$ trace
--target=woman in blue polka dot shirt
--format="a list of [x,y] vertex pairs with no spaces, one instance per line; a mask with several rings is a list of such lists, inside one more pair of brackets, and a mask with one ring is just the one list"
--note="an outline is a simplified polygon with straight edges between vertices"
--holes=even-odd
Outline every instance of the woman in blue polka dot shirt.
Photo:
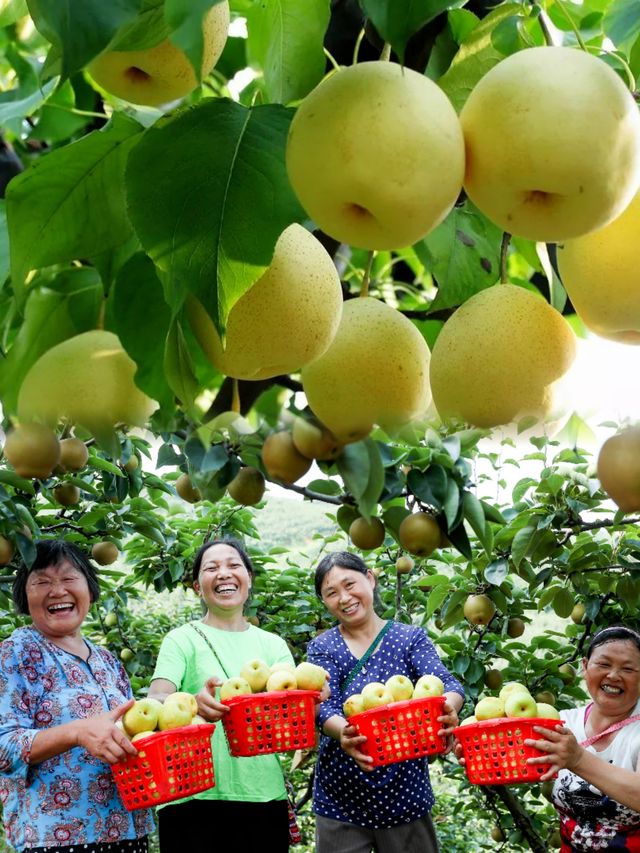
[[448,737],[458,722],[457,714],[464,702],[464,689],[441,662],[434,646],[422,627],[393,622],[364,666],[344,690],[343,683],[385,625],[375,611],[375,577],[360,558],[347,552],[334,552],[324,557],[317,568],[315,576],[316,592],[339,624],[309,643],[308,659],[326,669],[330,675],[331,697],[320,706],[318,721],[322,732],[314,783],[314,811],[316,815],[316,853],[415,853],[438,853],[438,844],[429,813],[434,803],[426,758],[413,759],[376,768],[371,767],[372,760],[359,750],[364,740],[345,718],[342,705],[348,696],[358,693],[371,681],[384,682],[393,675],[405,675],[414,682],[423,674],[434,674],[444,682],[446,700],[440,733]]

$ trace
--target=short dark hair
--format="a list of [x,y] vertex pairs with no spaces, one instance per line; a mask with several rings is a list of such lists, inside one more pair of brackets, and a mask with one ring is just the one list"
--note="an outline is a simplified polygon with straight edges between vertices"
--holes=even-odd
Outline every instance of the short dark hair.
[[640,633],[632,629],[625,626],[610,626],[599,631],[592,637],[586,652],[586,658],[589,660],[594,650],[603,644],[615,641],[629,641],[633,643],[640,653]]
[[216,545],[228,545],[236,550],[249,574],[252,578],[255,573],[253,564],[249,556],[239,540],[229,536],[219,538],[210,540],[203,543],[200,547],[195,556],[192,571],[192,582],[195,583],[198,579],[200,568],[204,555],[209,548]]
[[28,601],[26,587],[28,578],[33,572],[50,567],[58,567],[65,559],[82,573],[87,582],[92,603],[98,600],[100,596],[100,588],[96,570],[89,560],[89,556],[73,543],[59,540],[43,540],[35,543],[36,553],[35,559],[29,567],[24,561],[20,564],[13,582],[12,597],[17,613],[24,615],[29,615]]
[[324,556],[316,568],[314,580],[316,596],[321,599],[321,589],[323,580],[330,570],[336,566],[355,571],[365,575],[370,570],[363,560],[358,556],[352,553],[344,551],[335,551]]

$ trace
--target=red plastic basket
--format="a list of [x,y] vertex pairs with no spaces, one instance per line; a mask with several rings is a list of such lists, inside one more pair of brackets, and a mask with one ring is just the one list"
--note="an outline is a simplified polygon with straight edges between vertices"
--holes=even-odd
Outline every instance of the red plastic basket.
[[314,746],[316,742],[315,727],[315,704],[320,692],[305,690],[286,690],[235,696],[223,701],[230,709],[222,719],[231,755],[242,757],[289,751]]
[[530,738],[538,739],[540,735],[532,730],[535,725],[553,729],[561,722],[557,719],[539,718],[499,718],[457,727],[454,731],[454,735],[462,746],[466,772],[470,783],[480,785],[489,784],[494,785],[538,782],[543,774],[549,770],[550,764],[530,765],[526,763],[528,758],[539,757],[544,754],[539,750],[524,744],[524,740]]
[[443,709],[446,699],[442,696],[405,700],[371,709],[349,717],[348,722],[356,727],[359,733],[367,737],[367,741],[361,747],[361,751],[372,758],[374,767],[435,754],[445,753],[446,747],[446,738],[436,734],[442,726],[436,719],[443,714]]
[[163,732],[150,733],[149,737],[141,738],[134,743],[139,753],[111,766],[116,785],[125,807],[129,810],[158,805],[189,796],[215,786],[215,782],[211,743],[214,723],[181,727]]

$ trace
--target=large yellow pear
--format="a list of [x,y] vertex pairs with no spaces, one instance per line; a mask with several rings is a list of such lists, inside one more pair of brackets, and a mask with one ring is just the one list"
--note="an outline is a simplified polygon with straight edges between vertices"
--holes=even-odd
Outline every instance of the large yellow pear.
[[640,117],[637,106],[623,82],[605,62],[581,50],[565,47],[534,47],[512,54],[489,71],[472,91],[460,115],[467,154],[464,187],[470,198],[489,218],[507,232],[533,240],[551,242],[574,238],[606,225],[624,210],[640,185]]
[[640,426],[634,426],[626,429],[606,440],[600,449],[597,462],[597,474],[603,489],[624,513],[640,511]]
[[620,216],[604,228],[558,246],[557,259],[562,281],[576,311],[587,327],[600,336],[628,344],[640,344],[640,194],[636,194],[631,203]]
[[374,61],[361,63],[338,71],[323,80],[301,103],[291,124],[286,153],[287,170],[294,190],[309,216],[328,234],[338,240],[367,249],[394,249],[411,245],[422,238],[442,221],[453,206],[460,192],[464,171],[464,145],[459,120],[448,98],[437,85],[423,75],[392,62]]
[[[200,83],[186,54],[167,39],[151,48],[130,51],[106,50],[89,64],[88,71],[95,82],[106,91],[130,103],[152,106],[158,106],[176,100],[190,93]],[[201,74],[202,79],[210,72],[219,58],[226,42],[230,19],[229,3],[225,0],[210,9],[203,18],[203,31],[204,41]]]
[[54,426],[61,418],[83,426],[95,434],[121,423],[131,426],[143,426],[157,405],[134,384],[136,364],[128,355],[115,334],[101,330],[93,330],[68,339],[46,351],[30,369],[25,378],[19,393],[18,410],[21,420],[37,419]]
[[430,373],[434,402],[441,418],[456,417],[479,427],[493,427],[527,416],[543,419],[554,412],[554,385],[572,365],[576,350],[575,336],[565,319],[542,298],[525,289],[510,284],[498,284],[475,295],[458,308],[442,329],[433,348]]
[[301,225],[293,224],[284,230],[277,242],[271,264],[264,274],[233,306],[228,318],[224,348],[212,321],[200,303],[193,298],[188,305],[188,316],[193,330],[204,352],[215,367],[227,376],[248,380],[264,379],[294,371],[321,355],[329,346],[337,330],[342,312],[342,293],[339,276],[332,259],[319,241]]
[[341,322],[333,342],[324,355],[304,368],[301,373],[302,383],[310,407],[319,420],[343,443],[356,441],[366,436],[375,424],[392,431],[424,413],[431,400],[428,377],[430,353],[426,343],[419,331],[404,315],[379,300],[369,297],[350,299],[345,303]]

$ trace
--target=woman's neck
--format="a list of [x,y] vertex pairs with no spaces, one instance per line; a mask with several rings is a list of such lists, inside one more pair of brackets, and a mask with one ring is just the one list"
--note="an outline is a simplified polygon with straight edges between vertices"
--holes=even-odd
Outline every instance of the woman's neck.
[[348,640],[356,642],[366,642],[370,645],[378,634],[386,622],[375,613],[372,613],[370,617],[365,621],[356,625],[347,625],[340,623],[339,628],[343,637]]
[[83,659],[87,660],[90,654],[90,651],[80,631],[67,635],[51,635],[41,631],[38,631],[51,643],[62,649]]
[[248,627],[247,621],[241,611],[221,612],[214,612],[209,610],[202,619],[203,623],[212,627],[227,631],[236,632],[245,631]]
[[632,715],[636,705],[636,702],[630,707],[617,714],[606,713],[600,709],[595,702],[588,718],[588,722],[594,734],[598,733],[605,730],[610,726],[627,718]]

